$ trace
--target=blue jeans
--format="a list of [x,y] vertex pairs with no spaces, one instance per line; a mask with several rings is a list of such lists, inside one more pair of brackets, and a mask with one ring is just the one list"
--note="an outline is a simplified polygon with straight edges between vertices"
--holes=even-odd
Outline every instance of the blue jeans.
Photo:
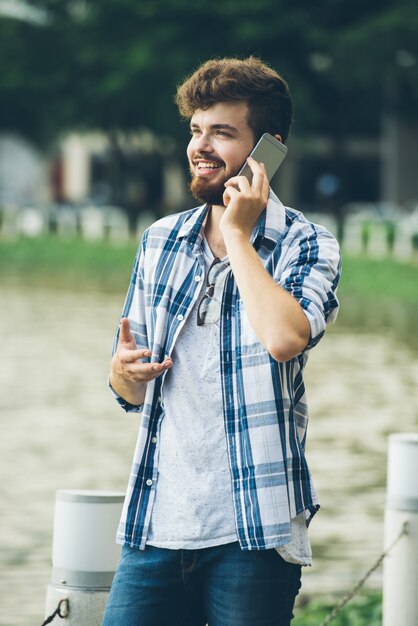
[[288,563],[273,549],[256,551],[242,551],[237,542],[209,548],[194,550],[171,550],[147,546],[144,551],[124,546],[111,589],[102,626],[205,626],[207,622],[211,626],[289,626],[295,599],[301,585],[301,566]]

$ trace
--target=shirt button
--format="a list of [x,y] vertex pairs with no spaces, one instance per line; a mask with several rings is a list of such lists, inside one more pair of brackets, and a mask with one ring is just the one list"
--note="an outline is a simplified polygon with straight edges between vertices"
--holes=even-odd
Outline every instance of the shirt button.
[[202,277],[200,275],[196,275],[198,276],[195,276],[194,280],[197,282],[200,282]]
[[152,437],[151,442],[155,444],[157,441],[157,437],[153,436],[155,437]]
[[154,482],[150,479],[149,478],[146,482],[147,487],[148,486],[151,486],[153,483]]
[[179,314],[178,316],[177,314],[177,319],[178,321],[182,321],[184,318],[185,317],[181,314]]

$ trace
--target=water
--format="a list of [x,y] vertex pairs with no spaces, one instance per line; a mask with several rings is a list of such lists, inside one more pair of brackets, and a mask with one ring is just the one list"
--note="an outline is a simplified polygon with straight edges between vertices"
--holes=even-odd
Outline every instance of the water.
[[[50,577],[53,510],[56,489],[64,488],[125,490],[137,432],[138,416],[123,414],[107,390],[106,379],[113,336],[122,303],[121,296],[2,287],[2,306],[0,310],[0,343],[2,350],[0,407],[2,422],[0,467],[2,471],[0,486],[1,516],[0,626],[35,626],[42,623],[46,588]],[[315,565],[305,571],[303,594],[344,590],[365,572],[381,551],[384,504],[387,435],[391,432],[416,430],[418,407],[417,387],[418,373],[417,352],[388,334],[357,334],[337,326],[312,353],[306,375],[311,411],[308,445],[308,457],[323,507],[310,526]],[[371,578],[371,586],[378,587],[381,582],[381,571]]]

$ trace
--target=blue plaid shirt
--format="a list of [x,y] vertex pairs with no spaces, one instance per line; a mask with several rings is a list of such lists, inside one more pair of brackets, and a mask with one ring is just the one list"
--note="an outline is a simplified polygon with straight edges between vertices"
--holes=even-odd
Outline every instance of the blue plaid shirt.
[[[307,349],[286,363],[276,362],[260,343],[252,328],[231,271],[227,277],[223,293],[220,322],[220,354],[224,420],[234,502],[236,530],[241,548],[246,550],[274,548],[291,540],[290,522],[298,513],[305,512],[308,522],[319,506],[305,456],[305,447],[308,413],[302,373],[310,350],[324,334],[326,324],[335,319],[338,305],[335,293],[340,274],[340,257],[338,245],[333,236],[321,226],[310,223],[300,212],[286,208],[271,191],[267,207],[260,217],[251,239],[266,269],[275,280],[298,300],[310,323],[311,335]],[[208,206],[204,206],[160,219],[144,233],[134,264],[131,282],[122,315],[128,317],[138,348],[148,347],[152,352],[151,362],[158,362],[170,353],[199,293],[199,282],[205,278],[202,239]],[[144,549],[158,480],[159,432],[164,415],[163,392],[164,374],[148,383],[144,404],[140,406],[131,405],[115,394],[119,403],[127,411],[143,412],[127,493],[117,536],[117,542]]]

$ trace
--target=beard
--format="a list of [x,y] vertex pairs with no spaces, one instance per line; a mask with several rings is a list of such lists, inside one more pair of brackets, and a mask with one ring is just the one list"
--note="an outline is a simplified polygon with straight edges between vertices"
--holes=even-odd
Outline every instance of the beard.
[[189,184],[189,188],[194,197],[201,203],[206,203],[213,205],[223,206],[223,194],[225,190],[225,186],[224,184],[229,177],[223,179],[216,183],[207,180],[201,177],[197,177],[192,174],[192,179]]
[[[194,175],[191,166],[190,168],[191,180],[189,184],[189,188],[194,197],[201,203],[206,203],[212,205],[224,206],[223,197],[225,190],[225,182],[234,176],[238,174],[239,168],[234,172],[226,174],[217,182],[213,182],[204,177],[198,177]],[[221,161],[217,161],[222,168],[225,164]],[[214,161],[213,156],[209,160]]]

